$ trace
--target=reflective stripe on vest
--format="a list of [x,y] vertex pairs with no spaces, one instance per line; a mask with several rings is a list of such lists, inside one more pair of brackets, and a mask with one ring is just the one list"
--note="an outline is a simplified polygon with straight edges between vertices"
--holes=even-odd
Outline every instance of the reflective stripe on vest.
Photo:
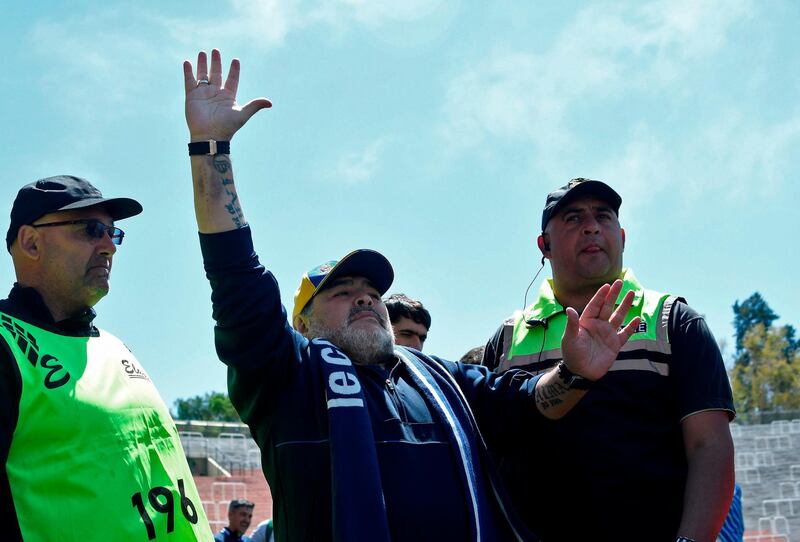
[[130,351],[116,337],[101,331],[99,337],[66,337],[0,312],[0,334],[18,364],[22,385],[17,422],[6,465],[7,474],[20,528],[26,542],[54,540],[65,541],[208,541],[213,537],[177,434],[177,429],[150,378]]
[[[563,308],[556,302],[552,292],[552,287],[549,283],[542,286],[539,300],[525,311],[518,311],[503,324],[503,350],[496,372],[503,372],[511,368],[521,368],[536,374],[546,371],[562,359],[561,342],[567,319]],[[624,286],[617,301],[622,299],[629,289],[635,292],[634,303],[626,317],[625,324],[637,316],[641,316],[641,322],[638,330],[621,349],[620,357],[609,370],[640,370],[653,372],[663,376],[669,376],[668,358],[671,354],[668,332],[669,314],[677,297],[643,289],[630,270],[625,270],[623,276]]]

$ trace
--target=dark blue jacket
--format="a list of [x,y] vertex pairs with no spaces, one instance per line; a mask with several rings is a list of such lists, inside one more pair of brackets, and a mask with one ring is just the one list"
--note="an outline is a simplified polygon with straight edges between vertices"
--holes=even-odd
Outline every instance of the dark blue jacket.
[[242,535],[236,535],[231,532],[226,526],[220,532],[215,535],[214,540],[216,542],[250,542],[250,538],[246,536]]
[[[275,278],[260,265],[253,249],[249,228],[200,237],[206,272],[211,284],[217,354],[228,367],[228,384],[231,400],[262,451],[262,465],[274,499],[273,512],[276,540],[331,540],[331,476],[325,391],[307,359],[307,340],[290,327]],[[460,466],[448,442],[446,429],[436,422],[424,397],[411,385],[403,364],[388,370],[379,366],[356,366],[373,429],[389,527],[393,541],[465,541],[469,539],[468,504],[456,469]],[[440,364],[457,380],[485,437],[495,447],[513,446],[519,434],[533,432],[542,418],[534,403],[535,379],[516,378],[514,371],[498,376],[483,367],[449,362],[408,350],[429,366]],[[496,498],[486,496],[496,509],[494,515],[504,531],[496,535],[497,540],[513,540]],[[493,467],[481,449],[482,475],[489,477]]]

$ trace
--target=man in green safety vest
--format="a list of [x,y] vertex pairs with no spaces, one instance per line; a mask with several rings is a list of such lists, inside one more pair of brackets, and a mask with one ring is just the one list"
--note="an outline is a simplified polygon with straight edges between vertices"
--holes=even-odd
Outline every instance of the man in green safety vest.
[[93,325],[94,305],[107,294],[113,257],[125,234],[114,222],[141,213],[142,206],[130,198],[104,198],[99,190],[82,178],[64,175],[39,180],[22,187],[14,202],[6,241],[18,279],[7,299],[0,301],[0,490],[0,520],[3,540],[48,541],[209,541],[213,538],[174,424],[148,373],[120,340]]
[[[576,179],[547,195],[538,242],[544,260],[549,259],[554,277],[544,282],[534,303],[508,318],[487,345],[482,363],[500,373],[512,368],[558,375],[550,390],[539,390],[542,395],[552,394],[556,407],[561,389],[580,390],[584,395],[576,407],[561,419],[549,421],[517,446],[492,450],[500,465],[504,481],[520,514],[547,541],[608,540],[662,542],[678,540],[713,541],[725,519],[733,492],[733,447],[728,425],[734,414],[731,390],[718,347],[702,318],[681,299],[642,288],[631,270],[621,264],[626,235],[618,220],[621,197],[603,181]],[[640,318],[637,329],[604,376],[574,374],[564,366],[561,343],[568,317],[568,306],[581,313],[599,286],[622,279],[621,297],[632,291],[635,299],[625,321]]]

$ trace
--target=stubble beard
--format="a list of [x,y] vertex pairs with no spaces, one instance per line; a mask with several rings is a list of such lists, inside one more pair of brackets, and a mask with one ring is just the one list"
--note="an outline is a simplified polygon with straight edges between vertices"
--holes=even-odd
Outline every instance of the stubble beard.
[[352,327],[348,322],[337,328],[329,328],[316,322],[312,318],[308,327],[309,331],[308,335],[312,338],[324,338],[340,348],[350,359],[354,364],[365,365],[372,365],[387,362],[393,356],[394,342],[394,337],[386,321],[378,316],[380,327],[372,327],[365,329]]

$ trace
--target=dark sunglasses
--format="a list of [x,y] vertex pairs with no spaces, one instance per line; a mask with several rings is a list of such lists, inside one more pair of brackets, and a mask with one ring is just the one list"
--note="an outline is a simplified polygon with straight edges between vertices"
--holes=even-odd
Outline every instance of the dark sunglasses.
[[79,219],[81,220],[64,221],[40,224],[32,224],[31,226],[35,228],[42,227],[51,227],[67,225],[74,225],[81,224],[86,226],[85,231],[90,238],[101,239],[107,233],[115,245],[121,245],[125,233],[119,228],[106,225],[98,219]]

